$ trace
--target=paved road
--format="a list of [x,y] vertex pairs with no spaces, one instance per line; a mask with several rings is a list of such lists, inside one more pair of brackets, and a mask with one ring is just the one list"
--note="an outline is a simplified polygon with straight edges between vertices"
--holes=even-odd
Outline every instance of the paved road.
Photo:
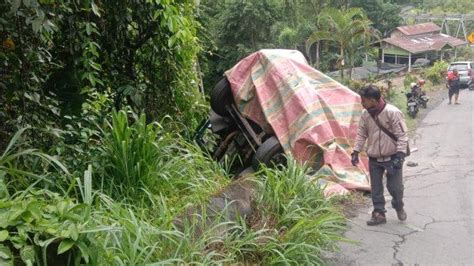
[[426,116],[416,133],[415,145],[419,150],[411,155],[407,160],[417,162],[418,167],[405,167],[405,206],[409,219],[405,222],[399,222],[391,206],[387,206],[387,224],[369,228],[364,224],[369,217],[370,208],[360,209],[357,217],[352,219],[346,237],[358,241],[358,244],[342,244],[342,253],[337,256],[335,265],[367,265],[371,264],[388,265],[392,264],[423,265],[474,265],[474,216],[473,211],[474,193],[474,92],[465,90],[461,92],[461,105],[448,105],[446,100]]

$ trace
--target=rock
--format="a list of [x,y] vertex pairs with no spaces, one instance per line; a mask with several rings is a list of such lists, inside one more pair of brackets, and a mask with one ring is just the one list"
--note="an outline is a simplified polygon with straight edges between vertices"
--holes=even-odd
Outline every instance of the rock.
[[418,163],[410,161],[408,163],[407,161],[407,166],[411,167],[415,167],[418,166]]
[[[206,229],[213,228],[213,235],[222,236],[226,234],[231,225],[223,222],[234,222],[238,221],[240,217],[249,217],[252,213],[252,207],[251,203],[254,196],[256,186],[255,182],[246,178],[249,173],[246,173],[230,184],[221,191],[212,196],[206,204],[202,205],[194,205],[189,207],[180,215],[173,220],[173,223],[178,230],[185,231],[186,224],[196,226],[195,230],[194,237],[199,237]],[[218,223],[223,223],[222,226],[214,227]]]

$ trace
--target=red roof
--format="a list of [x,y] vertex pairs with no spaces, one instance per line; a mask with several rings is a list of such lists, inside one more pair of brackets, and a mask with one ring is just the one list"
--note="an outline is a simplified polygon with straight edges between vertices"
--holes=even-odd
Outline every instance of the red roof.
[[441,29],[440,27],[434,23],[430,22],[426,23],[424,23],[413,25],[403,26],[397,27],[397,30],[408,36],[421,34],[426,33],[438,32],[442,30]]
[[394,37],[383,39],[384,42],[391,44],[402,49],[410,52],[415,54],[430,51],[439,51],[447,45],[453,47],[467,44],[465,41],[448,35],[442,34],[435,34],[430,36],[418,37],[412,37],[408,36]]

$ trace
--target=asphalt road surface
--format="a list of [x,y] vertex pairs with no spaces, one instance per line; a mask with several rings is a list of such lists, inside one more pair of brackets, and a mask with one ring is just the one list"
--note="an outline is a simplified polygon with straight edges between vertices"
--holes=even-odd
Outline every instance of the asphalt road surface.
[[411,145],[419,149],[406,159],[416,163],[417,167],[404,167],[405,183],[405,206],[408,216],[407,222],[398,222],[395,211],[390,205],[390,197],[386,191],[387,224],[371,227],[366,226],[366,220],[370,219],[371,204],[366,208],[359,209],[358,216],[350,220],[350,227],[345,236],[359,243],[353,244],[343,244],[341,251],[330,264],[346,265],[474,265],[474,216],[473,212],[474,194],[474,91],[462,90],[460,97],[461,105],[448,105],[446,99],[425,117],[412,140],[417,142]]

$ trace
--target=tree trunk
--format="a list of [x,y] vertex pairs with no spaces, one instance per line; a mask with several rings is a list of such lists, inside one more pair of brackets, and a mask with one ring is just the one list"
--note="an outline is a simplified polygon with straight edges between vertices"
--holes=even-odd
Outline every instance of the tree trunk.
[[348,59],[349,63],[349,72],[348,77],[350,81],[352,78],[352,73],[354,66],[354,60],[353,56],[352,58],[353,54],[351,54]]
[[319,69],[320,65],[320,41],[318,41],[316,47],[316,68]]
[[199,82],[199,88],[202,95],[205,95],[205,91],[203,81],[203,72],[202,74],[200,64],[198,59],[196,59],[195,63],[195,67],[198,74]]
[[341,77],[341,81],[345,80],[344,79],[344,50],[342,46],[341,46],[340,50],[341,54],[341,59],[339,64]]

